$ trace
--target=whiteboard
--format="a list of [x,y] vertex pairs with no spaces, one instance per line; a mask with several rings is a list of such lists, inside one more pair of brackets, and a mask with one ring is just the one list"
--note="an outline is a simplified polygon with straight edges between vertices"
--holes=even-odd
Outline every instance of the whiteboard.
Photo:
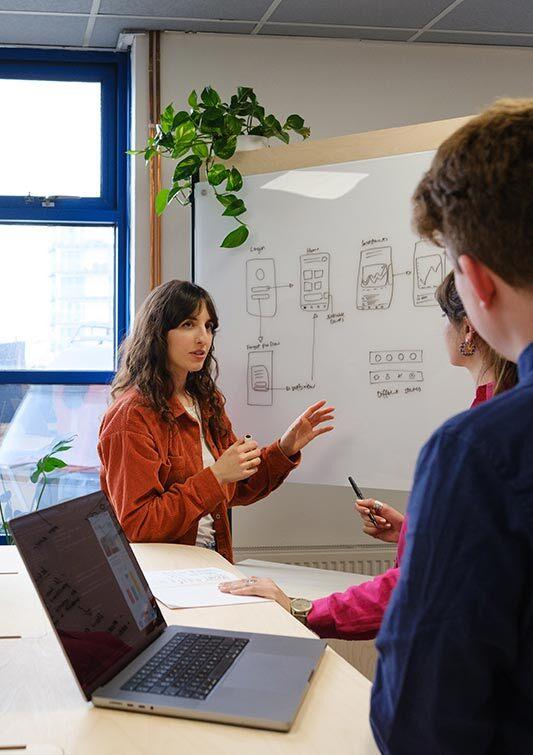
[[292,482],[345,485],[349,473],[364,487],[409,490],[419,448],[444,419],[468,407],[473,391],[467,370],[450,367],[443,336],[444,320],[433,293],[447,271],[444,251],[417,238],[411,228],[411,195],[435,153],[422,152],[246,177],[243,195],[249,211],[244,217],[251,230],[246,246],[232,250],[219,249],[220,242],[235,222],[220,216],[220,206],[205,183],[198,183],[195,192],[195,280],[212,294],[221,320],[214,348],[220,367],[219,385],[227,399],[227,410],[237,433],[250,433],[263,445],[280,436],[292,419],[321,398],[336,406],[336,429],[305,447],[301,465],[290,477]]

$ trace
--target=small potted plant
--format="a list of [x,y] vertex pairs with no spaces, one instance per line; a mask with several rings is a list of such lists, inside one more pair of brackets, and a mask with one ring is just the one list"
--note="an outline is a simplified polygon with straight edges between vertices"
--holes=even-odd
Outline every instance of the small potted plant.
[[[30,510],[38,511],[45,488],[48,483],[48,474],[57,469],[63,468],[68,465],[56,455],[68,450],[72,447],[72,442],[76,436],[73,436],[56,442],[49,452],[35,463],[36,465],[30,477],[31,482],[37,485],[41,480],[41,488],[38,497],[36,492],[33,501],[37,497],[35,508],[30,508]],[[2,503],[10,501],[11,493],[9,493],[5,501],[0,500],[0,538],[5,539],[5,544],[10,545],[14,543],[7,520],[10,516],[4,514]]]
[[229,167],[224,163],[233,156],[238,147],[238,137],[242,135],[278,139],[285,143],[289,143],[291,131],[307,139],[311,130],[306,126],[302,117],[296,114],[289,115],[283,122],[271,114],[266,114],[265,108],[258,103],[256,95],[251,87],[239,87],[228,103],[222,101],[218,93],[211,86],[206,86],[198,98],[197,91],[192,91],[188,99],[190,110],[175,111],[172,103],[165,108],[156,127],[154,136],[150,138],[144,150],[133,150],[134,154],[143,153],[147,163],[157,155],[170,158],[176,161],[171,187],[160,190],[155,200],[156,212],[161,215],[170,202],[176,201],[183,205],[190,204],[193,180],[203,164],[207,179],[223,209],[222,216],[234,218],[238,226],[225,237],[220,245],[226,248],[241,246],[249,236],[249,229],[241,217],[247,209],[243,200],[237,196],[243,185],[242,175],[234,166]]

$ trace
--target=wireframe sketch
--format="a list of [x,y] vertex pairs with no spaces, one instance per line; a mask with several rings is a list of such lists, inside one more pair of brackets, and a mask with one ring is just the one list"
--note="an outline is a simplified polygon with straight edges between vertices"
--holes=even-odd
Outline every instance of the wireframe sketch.
[[406,365],[423,362],[423,349],[405,349],[401,350],[389,350],[369,351],[369,362],[373,365],[380,365],[397,364]]
[[330,294],[330,253],[314,253],[300,256],[300,308],[307,311],[320,311],[327,310],[329,306]]
[[392,253],[391,246],[361,250],[360,256],[357,281],[357,289],[356,308],[360,310],[370,310],[389,309],[392,300],[394,279],[392,269]]
[[445,277],[446,271],[444,250],[423,241],[420,241],[415,244],[413,259],[413,302],[414,306],[438,306],[435,296],[435,291]]
[[373,385],[377,385],[389,383],[408,382],[423,382],[424,378],[423,372],[420,370],[398,370],[393,368],[389,370],[373,370],[369,372],[369,382]]
[[247,311],[250,315],[258,317],[274,317],[277,310],[277,298],[275,262],[273,258],[255,258],[247,260],[246,265],[246,283]]
[[273,400],[272,376],[273,372],[273,351],[266,351],[250,352],[248,356],[247,379],[247,401],[248,405],[272,406]]

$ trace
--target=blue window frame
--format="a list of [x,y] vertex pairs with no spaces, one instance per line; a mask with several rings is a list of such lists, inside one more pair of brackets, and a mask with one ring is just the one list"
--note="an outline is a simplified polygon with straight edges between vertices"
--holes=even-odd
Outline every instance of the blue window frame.
[[[12,224],[84,227],[88,226],[109,227],[114,229],[114,273],[113,352],[115,365],[117,348],[127,329],[129,292],[128,219],[128,170],[126,152],[128,148],[129,120],[129,56],[125,53],[107,53],[0,49],[0,79],[38,80],[60,82],[99,82],[101,95],[101,154],[100,195],[96,197],[56,197],[51,204],[40,197],[12,196],[0,195],[0,225]],[[112,370],[69,370],[0,369],[0,384],[100,384],[110,382],[114,374]],[[0,317],[6,316],[0,300]]]

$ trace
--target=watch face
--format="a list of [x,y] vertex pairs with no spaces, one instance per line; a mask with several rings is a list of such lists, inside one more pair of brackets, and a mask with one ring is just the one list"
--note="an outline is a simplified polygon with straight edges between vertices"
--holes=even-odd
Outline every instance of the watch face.
[[297,598],[292,600],[291,605],[293,612],[298,613],[305,613],[310,611],[312,607],[312,603],[310,600],[303,598]]

